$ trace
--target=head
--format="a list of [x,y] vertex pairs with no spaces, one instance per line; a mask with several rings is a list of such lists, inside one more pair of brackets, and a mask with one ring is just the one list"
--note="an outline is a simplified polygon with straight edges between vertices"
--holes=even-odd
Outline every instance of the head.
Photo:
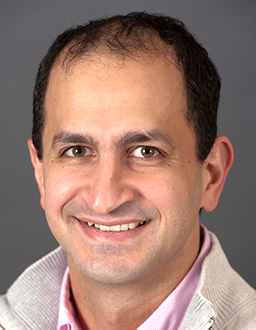
[[38,72],[34,91],[33,110],[33,122],[32,139],[40,160],[43,154],[42,136],[43,134],[46,114],[44,105],[51,69],[65,49],[65,55],[62,59],[62,64],[67,69],[73,62],[82,57],[88,57],[93,53],[100,55],[107,54],[117,57],[121,60],[140,58],[142,54],[149,56],[164,56],[174,62],[183,75],[187,101],[187,106],[184,112],[187,121],[193,128],[196,138],[196,145],[198,160],[204,161],[212,147],[217,133],[217,116],[220,88],[220,78],[214,65],[208,56],[207,52],[186,29],[183,23],[175,19],[165,16],[142,13],[131,13],[125,16],[116,16],[106,19],[96,20],[84,25],[72,28],[59,35],[50,48],[40,65]]
[[206,53],[179,21],[164,17],[153,16],[142,13],[93,22],[88,25],[70,30],[58,37],[41,64],[35,90],[33,142],[29,141],[30,152],[41,197],[41,203],[53,234],[67,252],[69,265],[72,274],[78,274],[102,283],[125,284],[138,280],[157,281],[160,285],[171,280],[170,287],[175,286],[186,273],[196,258],[200,246],[199,212],[201,208],[210,211],[216,207],[228,171],[232,163],[233,155],[231,144],[226,137],[216,137],[216,117],[220,79]]

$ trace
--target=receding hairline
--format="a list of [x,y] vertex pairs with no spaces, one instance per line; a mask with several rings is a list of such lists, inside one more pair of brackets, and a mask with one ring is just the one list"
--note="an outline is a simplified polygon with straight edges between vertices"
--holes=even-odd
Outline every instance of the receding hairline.
[[[149,61],[152,59],[161,57],[170,63],[175,65],[177,69],[183,72],[183,68],[174,45],[169,44],[164,40],[161,37],[158,32],[152,29],[138,26],[136,30],[136,38],[141,42],[134,45],[134,39],[132,34],[127,36],[120,36],[118,42],[114,38],[113,42],[111,39],[119,30],[118,22],[112,23],[113,28],[111,36],[104,35],[93,43],[90,43],[79,50],[80,41],[79,38],[74,38],[63,48],[56,58],[52,68],[57,65],[61,65],[62,69],[68,72],[72,65],[79,61],[84,61],[93,62],[97,59],[106,58],[113,60],[113,59],[120,65],[128,60],[133,60],[145,65]],[[86,32],[80,38],[86,37]],[[118,44],[114,45],[114,41]],[[120,47],[120,40],[122,44]]]
[[[99,45],[99,49],[106,49],[102,52],[91,50],[87,52],[80,54],[80,56],[73,58],[68,57],[68,52],[74,41],[70,42],[59,54],[56,58],[55,62],[51,69],[50,73],[44,101],[44,112],[45,116],[44,121],[44,127],[47,121],[47,111],[45,102],[47,97],[48,90],[53,72],[53,71],[57,69],[61,69],[66,76],[73,76],[72,67],[77,64],[79,65],[81,61],[87,63],[92,63],[92,66],[100,62],[104,65],[103,63],[105,58],[112,63],[116,63],[116,68],[120,68],[124,67],[127,61],[134,61],[138,63],[143,66],[149,66],[153,64],[155,60],[159,60],[161,58],[163,62],[167,65],[174,65],[179,72],[181,73],[184,90],[184,96],[187,102],[186,84],[185,80],[182,66],[177,62],[177,57],[175,49],[172,45],[168,45],[163,42],[159,36],[159,48],[154,49],[150,52],[146,53],[139,49],[131,56],[126,56],[126,54],[120,54],[110,50],[104,45]],[[187,121],[187,107],[183,109],[183,111],[185,120]],[[161,50],[160,46],[164,46]],[[90,70],[90,66],[86,69]],[[195,135],[195,131],[193,130],[193,131]]]
[[[85,24],[72,27],[63,32],[56,38],[41,62],[37,74],[33,97],[33,122],[32,137],[40,159],[42,155],[42,136],[45,121],[44,108],[44,102],[49,80],[49,76],[55,62],[66,46],[75,45],[69,54],[64,64],[70,64],[75,62],[75,58],[80,58],[91,53],[101,52],[99,45],[107,45],[112,47],[112,54],[127,58],[132,55],[133,59],[140,49],[144,55],[152,52],[159,57],[159,50],[163,55],[163,48],[169,49],[174,48],[172,60],[176,58],[176,65],[183,73],[187,102],[186,120],[193,126],[197,139],[197,154],[199,159],[204,160],[210,151],[217,133],[217,118],[221,81],[217,69],[208,55],[207,51],[179,19],[159,14],[151,14],[144,12],[132,12],[125,15],[117,15],[107,18],[93,20]],[[157,40],[157,45],[161,42],[161,47],[157,47],[157,53],[152,45],[152,39]],[[122,40],[128,41],[125,48],[128,52],[123,49]],[[145,38],[149,42],[144,42]]]

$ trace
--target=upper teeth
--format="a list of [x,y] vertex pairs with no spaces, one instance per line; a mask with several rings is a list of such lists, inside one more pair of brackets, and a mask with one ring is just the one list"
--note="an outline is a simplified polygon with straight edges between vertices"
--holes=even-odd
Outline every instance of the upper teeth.
[[125,231],[129,229],[133,229],[139,226],[144,224],[144,221],[139,222],[131,223],[126,224],[110,226],[100,225],[89,222],[86,223],[90,226],[94,226],[99,229],[103,231],[111,231],[116,232]]

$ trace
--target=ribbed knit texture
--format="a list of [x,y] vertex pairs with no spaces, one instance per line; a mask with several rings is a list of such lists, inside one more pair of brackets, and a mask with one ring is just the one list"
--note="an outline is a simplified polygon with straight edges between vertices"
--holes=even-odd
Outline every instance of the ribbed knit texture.
[[[248,285],[230,266],[222,250],[216,237],[211,233],[213,245],[211,251],[204,261],[200,278],[196,291],[189,305],[179,330],[209,330],[212,324],[212,330],[256,330],[256,295],[255,290]],[[15,282],[10,288],[5,296],[0,296],[0,329],[9,330],[56,330],[59,305],[59,301],[60,289],[64,272],[66,268],[66,253],[60,248],[59,248],[29,267]]]
[[197,292],[194,296],[188,308],[187,313],[182,323],[180,330],[199,329],[202,328],[192,327],[192,314],[198,306],[198,302],[201,303],[205,299],[211,303],[216,315],[214,318],[214,324],[211,329],[214,330],[256,330],[256,291],[251,287],[241,278],[239,274],[232,269],[215,235],[211,233],[212,243],[212,252],[206,257],[203,265]]
[[[10,288],[5,296],[0,298],[0,323],[5,329],[16,330],[30,329],[33,330],[47,330],[56,329],[58,315],[60,286],[66,266],[66,254],[60,247],[26,269]],[[11,310],[7,307],[11,305]]]

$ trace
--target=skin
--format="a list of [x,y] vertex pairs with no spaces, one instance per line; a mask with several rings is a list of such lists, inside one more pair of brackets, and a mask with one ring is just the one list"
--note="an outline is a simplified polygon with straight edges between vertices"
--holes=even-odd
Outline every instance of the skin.
[[[67,74],[58,63],[52,70],[46,97],[46,122],[43,138],[43,160],[39,161],[31,139],[28,143],[41,196],[41,204],[45,211],[47,220],[54,235],[67,253],[71,284],[75,307],[83,329],[135,329],[144,322],[174,289],[189,270],[198,255],[200,242],[199,227],[199,208],[210,211],[216,207],[228,171],[233,161],[232,146],[226,137],[218,137],[210,154],[203,163],[196,158],[195,134],[183,116],[187,105],[182,73],[172,64],[161,58],[154,58],[144,63],[127,59],[122,66],[111,58],[94,58],[92,62],[77,61]],[[88,226],[86,222],[108,226],[145,221],[144,225],[134,229],[118,233],[104,232]]]

